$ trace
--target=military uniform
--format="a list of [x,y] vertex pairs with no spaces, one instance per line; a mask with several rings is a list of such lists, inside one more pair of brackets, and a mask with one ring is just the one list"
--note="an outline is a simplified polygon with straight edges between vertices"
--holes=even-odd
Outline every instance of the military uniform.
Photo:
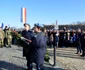
[[[37,70],[42,70],[42,67],[44,62],[44,58],[46,50],[46,40],[47,42],[45,34],[42,32],[38,32],[32,40],[32,44],[31,42],[32,48],[32,54],[33,62],[36,63]],[[35,27],[42,27],[38,24],[36,24]]]
[[4,43],[4,31],[2,30],[0,30],[0,47],[3,47]]
[[[34,35],[34,33],[32,31],[28,30],[29,31],[23,30],[22,32],[22,36],[27,39],[30,40],[31,40]],[[28,48],[29,47],[25,46],[23,48],[23,57],[27,57],[28,55]]]
[[7,26],[4,30],[5,35],[4,40],[4,44],[5,48],[8,43],[7,42],[7,33],[6,35],[8,28],[7,30]]
[[[31,49],[31,45],[29,44],[30,45],[23,46],[23,57],[26,57],[27,63],[27,67],[28,69],[26,70],[31,70],[32,67],[31,66],[32,61],[31,60],[31,51],[32,53]],[[33,36],[34,38],[34,33],[32,31],[28,30],[26,30],[26,29],[22,31],[22,36],[28,40],[32,40]],[[25,23],[24,25],[26,28],[26,25],[31,26],[29,24]],[[28,41],[28,43],[29,43],[29,42]]]
[[9,48],[10,46],[11,48],[12,38],[12,30],[9,28],[6,32],[6,36]]

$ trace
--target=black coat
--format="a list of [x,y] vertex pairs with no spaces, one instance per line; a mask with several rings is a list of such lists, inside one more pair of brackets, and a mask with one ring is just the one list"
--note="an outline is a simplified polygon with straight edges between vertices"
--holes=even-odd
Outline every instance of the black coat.
[[46,50],[46,38],[44,34],[44,33],[41,32],[39,33],[33,38],[32,43],[32,53],[33,55],[32,59],[33,57],[33,62],[37,64],[43,64],[44,62],[44,58]]
[[85,36],[84,32],[81,36],[81,48],[84,49],[85,49]]
[[[34,33],[33,32],[29,30],[30,31],[23,30],[22,32],[22,36],[29,40],[32,40],[33,36],[34,38]],[[28,47],[27,45],[23,47],[23,56],[27,57],[31,56],[31,43]],[[30,50],[29,48],[30,46]]]
[[53,46],[57,46],[57,42],[59,42],[59,38],[56,34],[58,33],[53,33]]
[[76,36],[77,34],[76,43],[77,41],[77,46],[80,46],[81,42],[81,33],[77,33]]

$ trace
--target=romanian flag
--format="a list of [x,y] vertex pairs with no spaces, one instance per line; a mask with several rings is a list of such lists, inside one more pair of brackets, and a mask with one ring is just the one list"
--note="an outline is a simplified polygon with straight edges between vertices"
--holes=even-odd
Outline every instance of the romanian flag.
[[21,8],[21,21],[22,23],[26,23],[26,8]]

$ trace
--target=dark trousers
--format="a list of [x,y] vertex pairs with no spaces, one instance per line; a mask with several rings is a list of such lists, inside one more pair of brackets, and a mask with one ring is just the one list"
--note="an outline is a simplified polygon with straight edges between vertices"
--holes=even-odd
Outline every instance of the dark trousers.
[[53,42],[49,42],[50,49],[51,48],[53,48]]
[[[36,64],[36,70],[44,70],[43,65],[40,65]],[[29,66],[28,70],[33,70],[33,66],[31,62],[28,66]]]
[[[33,65],[32,64],[33,60],[31,54],[30,52],[30,54],[28,53],[29,56],[25,56],[27,61],[27,66],[28,70],[33,70]],[[36,69],[39,70],[45,70],[43,68],[43,64],[39,64],[35,63],[36,65]]]
[[32,62],[30,58],[31,57],[26,56],[27,64],[27,66],[28,70],[32,70],[33,66],[32,67]]
[[[33,66],[31,62],[29,63],[27,60],[27,64],[28,70],[33,70]],[[43,65],[40,65],[36,64],[36,70],[44,70]]]
[[59,42],[56,42],[56,48],[58,48]]
[[85,56],[85,41],[83,41],[82,43],[81,41],[81,46],[82,52],[82,56]]
[[[33,67],[31,59],[28,57],[26,57],[28,70],[33,70]],[[45,70],[43,68],[43,64],[36,64],[36,70]]]
[[78,45],[77,48],[77,53],[81,53],[81,45]]
[[4,39],[4,46],[8,45],[8,42],[6,36]]
[[62,47],[63,49],[66,45],[66,40],[63,40]]
[[43,64],[38,65],[37,63],[36,66],[37,70],[44,70],[43,65]]
[[85,56],[85,49],[82,50],[82,55]]
[[82,50],[82,56],[85,56],[85,49],[83,45]]

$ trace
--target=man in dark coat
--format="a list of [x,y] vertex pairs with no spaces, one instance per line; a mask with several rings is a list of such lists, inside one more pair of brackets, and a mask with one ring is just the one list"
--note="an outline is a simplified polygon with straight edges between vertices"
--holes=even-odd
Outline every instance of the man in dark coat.
[[[26,70],[32,70],[32,66],[31,63],[32,65],[31,56],[31,44],[28,45],[27,47],[27,45],[23,47],[23,56],[26,57],[27,63],[27,65],[28,69]],[[24,25],[25,28],[22,32],[22,36],[27,40],[28,40],[29,43],[31,43],[32,38],[34,37],[34,33],[31,31],[30,30],[30,25],[26,23]],[[29,48],[30,46],[30,50]]]
[[63,31],[62,34],[62,42],[63,40],[62,48],[66,47],[66,31]]
[[49,46],[51,49],[53,46],[53,31],[51,29],[48,33],[48,34]]
[[59,47],[58,46],[59,39],[58,32],[55,28],[53,31],[53,46]]
[[33,62],[36,63],[37,70],[42,70],[43,68],[44,58],[46,50],[46,39],[45,34],[41,31],[42,25],[41,25],[38,23],[34,25],[35,27],[34,28],[34,32],[35,30],[36,34],[32,41],[32,52],[33,58]]
[[81,53],[81,29],[78,29],[76,41],[77,43],[77,54]]
[[81,43],[82,55],[80,56],[84,57],[85,55],[85,30],[82,31],[81,39]]

